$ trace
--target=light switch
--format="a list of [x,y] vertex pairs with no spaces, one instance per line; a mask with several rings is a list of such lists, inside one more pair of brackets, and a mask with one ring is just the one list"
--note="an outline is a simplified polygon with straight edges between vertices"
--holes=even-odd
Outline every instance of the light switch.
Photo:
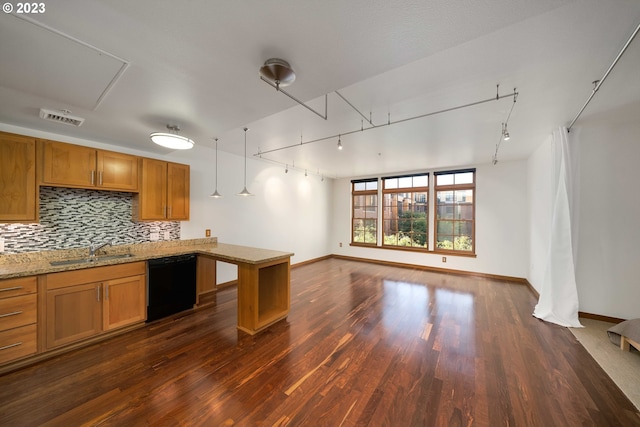
[[164,240],[170,240],[171,236],[170,238],[170,231],[164,231]]
[[151,232],[150,235],[150,240],[153,241],[158,241],[159,239],[159,233],[157,232]]

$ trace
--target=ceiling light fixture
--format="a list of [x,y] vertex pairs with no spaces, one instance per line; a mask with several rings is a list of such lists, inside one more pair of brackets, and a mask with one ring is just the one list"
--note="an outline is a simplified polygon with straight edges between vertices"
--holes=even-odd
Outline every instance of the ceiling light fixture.
[[246,159],[247,161],[246,149],[247,145],[246,140],[246,133],[249,129],[246,127],[243,128],[244,132],[244,152],[245,150],[244,157],[244,186],[243,190],[239,193],[236,195],[243,196],[253,196],[253,194],[248,191],[246,183]]
[[507,129],[507,123],[502,123],[502,135],[504,140],[507,141],[510,139],[510,135]]
[[187,149],[191,149],[195,145],[194,141],[186,137],[176,134],[181,128],[177,125],[173,125],[167,124],[166,126],[170,133],[159,132],[151,133],[150,136],[151,141],[158,145],[172,149],[178,149],[182,150]]
[[[510,140],[510,135],[508,131],[507,126],[516,103],[518,95],[514,87],[513,98],[513,102],[512,104],[506,120],[502,124],[502,129],[499,141],[496,145],[495,151],[492,157],[492,164],[495,165],[498,163],[498,152],[502,141],[506,141]],[[497,85],[497,90],[499,89],[499,85]]]
[[287,86],[294,82],[296,76],[294,71],[287,61],[277,58],[271,58],[266,61],[259,71],[260,73],[260,79],[264,81],[299,104],[303,106],[327,121],[327,115],[328,97],[325,93],[325,111],[324,115],[318,112],[295,97],[282,89],[282,87]]
[[276,89],[279,90],[281,86],[287,86],[294,82],[296,77],[295,72],[287,61],[277,58],[271,58],[266,61],[260,69],[261,76],[271,81],[276,85]]
[[215,154],[216,152],[215,159],[215,165],[216,169],[215,174],[215,189],[214,193],[211,194],[210,197],[215,198],[219,198],[223,196],[218,192],[217,186],[218,166],[218,138],[215,138]]
[[285,167],[285,173],[288,173],[288,164],[286,164]]
[[338,142],[337,146],[338,150],[342,150],[343,148],[342,144],[341,143],[341,137],[339,134],[338,138]]

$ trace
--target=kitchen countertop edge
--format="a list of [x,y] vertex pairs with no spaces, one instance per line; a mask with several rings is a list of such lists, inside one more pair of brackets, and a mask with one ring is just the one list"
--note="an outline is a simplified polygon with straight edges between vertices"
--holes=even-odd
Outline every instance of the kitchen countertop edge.
[[[73,252],[83,250],[49,251],[38,253],[32,253],[25,257],[26,261],[0,262],[0,280],[53,273],[144,261],[171,256],[191,254],[209,256],[225,262],[257,265],[290,258],[294,253],[230,244],[218,243],[217,238],[195,239],[166,242],[111,246],[101,255],[96,257],[96,261],[56,266],[51,266],[50,261],[55,260],[73,259],[82,257],[84,254]],[[110,256],[130,253],[130,257],[124,258],[101,260],[100,256]],[[12,259],[20,260],[19,254]]]

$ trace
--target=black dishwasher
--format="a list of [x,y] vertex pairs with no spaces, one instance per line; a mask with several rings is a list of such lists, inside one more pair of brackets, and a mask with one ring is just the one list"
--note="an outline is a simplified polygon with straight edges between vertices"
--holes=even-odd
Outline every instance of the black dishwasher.
[[196,299],[196,255],[191,254],[148,260],[147,302],[147,322],[153,321],[194,307]]

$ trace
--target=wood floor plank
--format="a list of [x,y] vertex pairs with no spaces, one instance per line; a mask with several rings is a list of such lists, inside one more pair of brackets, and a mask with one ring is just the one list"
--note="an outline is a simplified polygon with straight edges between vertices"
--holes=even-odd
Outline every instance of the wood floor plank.
[[536,300],[528,288],[520,284],[470,276],[453,275],[345,260],[327,259],[291,270],[291,310],[288,317],[253,337],[236,330],[237,290],[230,286],[207,295],[208,307],[153,323],[121,336],[64,354],[0,377],[0,425],[201,426],[522,426],[640,426],[640,414],[567,329],[543,322],[531,316]]

